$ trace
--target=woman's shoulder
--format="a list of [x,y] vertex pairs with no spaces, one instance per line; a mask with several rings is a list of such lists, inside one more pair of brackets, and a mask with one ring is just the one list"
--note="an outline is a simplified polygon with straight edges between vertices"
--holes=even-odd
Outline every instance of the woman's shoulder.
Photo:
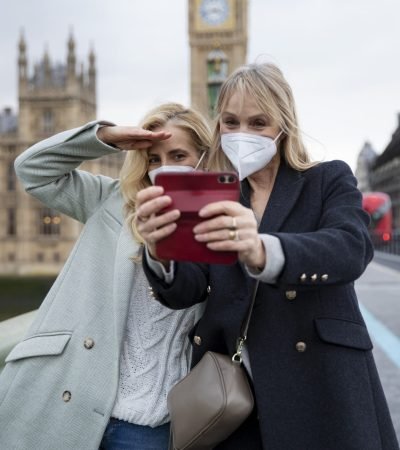
[[307,174],[321,173],[332,172],[352,172],[350,167],[345,161],[341,160],[332,160],[330,161],[325,161],[319,162],[314,165],[308,169],[303,173]]
[[105,210],[109,210],[122,209],[124,204],[124,200],[120,187],[120,180],[118,179],[114,179],[110,188],[110,192],[108,197],[105,202],[104,201],[103,207]]
[[349,165],[345,161],[339,160],[331,160],[317,163],[308,169],[302,172],[303,176],[310,179],[321,178],[328,180],[343,176],[354,176],[353,172]]
[[343,189],[351,191],[357,188],[357,180],[352,170],[348,164],[341,160],[333,160],[331,161],[321,162],[302,172],[301,175],[305,181],[306,185],[310,187],[315,193],[315,189],[319,189],[323,192],[327,193]]

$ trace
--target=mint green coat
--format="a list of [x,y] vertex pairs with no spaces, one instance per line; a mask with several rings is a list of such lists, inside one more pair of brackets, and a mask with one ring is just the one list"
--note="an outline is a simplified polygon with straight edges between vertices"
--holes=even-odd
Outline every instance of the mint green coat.
[[118,181],[101,175],[95,176],[75,168],[83,161],[120,151],[98,141],[96,137],[97,123],[93,122],[82,127],[61,133],[33,146],[18,157],[15,164],[16,171],[27,192],[40,200],[45,204],[82,222],[85,226],[64,267],[41,306],[24,340],[13,349],[6,359],[7,364],[0,376],[0,448],[6,450],[93,450],[98,448],[113,407],[118,387],[120,350],[128,312],[132,283],[140,266],[131,262],[130,257],[137,254],[139,247],[123,223],[123,204]]

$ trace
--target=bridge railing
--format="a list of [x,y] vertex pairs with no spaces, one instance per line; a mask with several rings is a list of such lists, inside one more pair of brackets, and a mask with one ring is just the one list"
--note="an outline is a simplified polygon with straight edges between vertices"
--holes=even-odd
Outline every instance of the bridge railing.
[[4,321],[0,322],[0,372],[4,366],[4,361],[8,354],[12,349],[23,337],[27,331],[35,316],[36,310],[8,319]]

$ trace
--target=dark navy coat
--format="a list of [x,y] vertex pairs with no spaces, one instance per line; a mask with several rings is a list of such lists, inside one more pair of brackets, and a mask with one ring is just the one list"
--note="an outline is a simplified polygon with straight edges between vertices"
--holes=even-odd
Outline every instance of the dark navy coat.
[[[371,351],[372,343],[359,309],[353,283],[362,274],[374,254],[367,230],[368,217],[361,207],[361,195],[356,186],[356,180],[348,166],[339,160],[320,164],[304,172],[297,172],[282,163],[259,229],[260,233],[273,234],[280,239],[285,257],[285,266],[276,284],[260,283],[248,334],[247,344],[250,358],[257,409],[252,419],[257,425],[245,424],[219,448],[248,450],[254,448],[269,450],[393,450],[399,448]],[[191,334],[194,366],[208,349],[232,355],[255,283],[239,263],[230,266],[183,263],[176,264],[174,281],[170,286],[157,278],[144,260],[145,270],[157,298],[171,308],[183,308],[208,298],[205,313]],[[246,181],[242,185],[242,203],[249,207],[249,186]]]

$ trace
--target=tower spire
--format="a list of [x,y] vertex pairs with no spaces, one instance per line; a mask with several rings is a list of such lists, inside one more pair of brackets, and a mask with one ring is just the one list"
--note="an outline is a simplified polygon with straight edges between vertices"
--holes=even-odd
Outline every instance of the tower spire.
[[68,79],[71,79],[75,77],[76,73],[76,63],[75,46],[75,42],[72,31],[71,29],[68,44],[67,65],[67,73]]
[[23,32],[21,29],[21,33],[19,42],[18,46],[19,50],[18,64],[19,82],[23,82],[27,81],[27,63],[26,48],[26,44]]
[[45,47],[43,59],[43,63],[44,79],[45,85],[50,85],[51,83],[51,67],[49,53],[48,49],[48,45],[46,43]]
[[93,92],[95,92],[96,88],[96,74],[95,59],[95,55],[94,50],[92,45],[89,54],[89,67],[88,71],[89,81],[89,89]]

